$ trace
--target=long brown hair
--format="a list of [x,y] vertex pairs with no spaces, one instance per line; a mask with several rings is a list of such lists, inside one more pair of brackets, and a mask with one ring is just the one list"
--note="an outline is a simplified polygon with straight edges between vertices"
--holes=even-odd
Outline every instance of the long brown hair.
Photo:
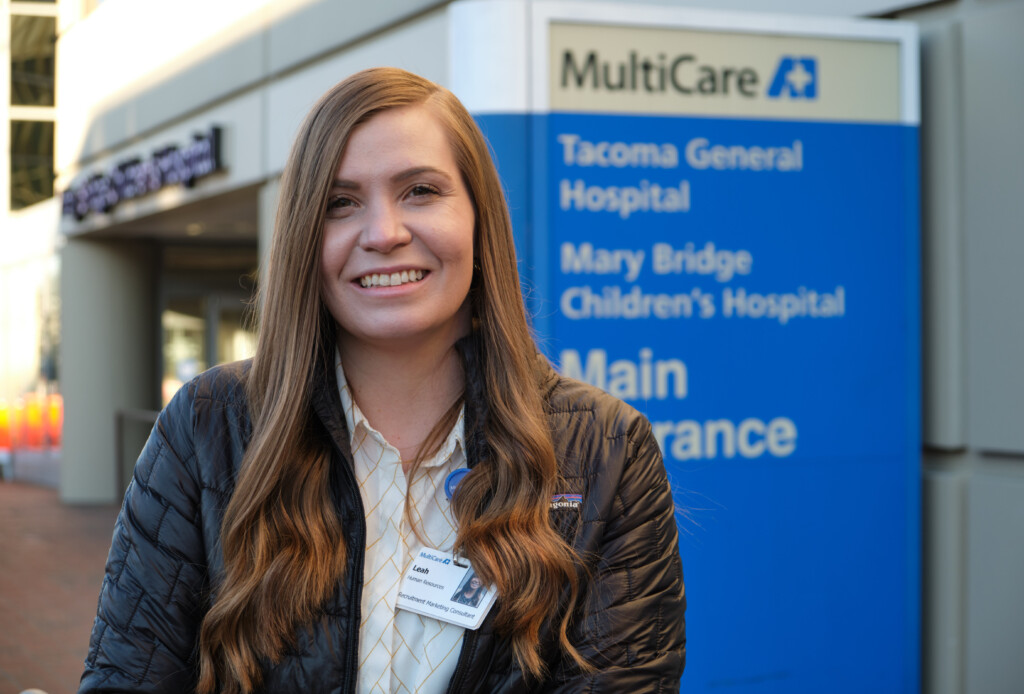
[[254,429],[220,530],[224,560],[223,580],[201,625],[198,692],[249,692],[261,683],[259,659],[276,662],[300,625],[309,623],[345,573],[347,549],[329,483],[332,455],[312,432],[314,379],[332,377],[319,366],[328,363],[336,328],[320,297],[319,263],[327,198],[333,178],[352,130],[386,109],[426,104],[443,124],[476,210],[476,273],[471,294],[476,329],[475,378],[486,415],[480,423],[487,453],[464,479],[452,505],[459,529],[454,548],[468,557],[484,582],[495,584],[501,598],[494,628],[510,640],[516,659],[525,672],[538,677],[545,671],[538,634],[544,620],[564,609],[558,632],[563,649],[585,667],[566,635],[569,616],[579,592],[575,554],[551,527],[548,508],[559,474],[537,379],[537,351],[528,327],[517,271],[511,226],[501,185],[482,134],[462,104],[447,89],[398,68],[378,68],[358,73],[335,86],[321,98],[304,121],[283,172],[269,265],[261,284],[259,338],[246,388]]

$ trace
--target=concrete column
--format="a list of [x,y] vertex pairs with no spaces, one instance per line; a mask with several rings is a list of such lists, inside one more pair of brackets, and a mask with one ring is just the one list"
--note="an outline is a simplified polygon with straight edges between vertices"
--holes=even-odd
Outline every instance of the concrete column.
[[[71,503],[107,503],[119,499],[123,490],[117,488],[118,462],[115,458],[115,415],[121,408],[152,409],[158,404],[153,376],[157,347],[154,343],[156,257],[154,246],[122,241],[95,241],[70,239],[62,251],[61,310],[61,388],[65,403],[64,439],[59,491],[63,501]],[[124,443],[127,457],[134,457],[144,441],[143,435],[130,428]]]
[[961,75],[962,48],[959,22],[922,31],[922,111],[926,114],[921,127],[922,155],[922,261],[923,439],[926,446],[948,451],[962,450],[967,442],[965,324],[964,302],[963,155],[961,146],[963,131],[959,106],[963,98]]
[[1024,583],[1024,544],[1020,539],[1020,530],[1024,525],[1024,471],[1019,458],[979,457],[976,473],[971,477],[967,489],[967,530],[965,635],[966,639],[964,692],[968,694],[1019,694],[1024,686],[1024,660],[1021,656],[1024,639],[1024,603],[1021,599],[1021,587]]
[[923,524],[922,571],[923,575],[922,691],[928,694],[964,694],[965,612],[967,560],[966,534],[967,514],[966,486],[969,478],[963,455],[947,455],[926,451],[922,498]]
[[260,189],[258,195],[258,252],[260,273],[262,273],[268,262],[278,204],[278,199],[280,188],[280,178],[273,178],[265,183]]

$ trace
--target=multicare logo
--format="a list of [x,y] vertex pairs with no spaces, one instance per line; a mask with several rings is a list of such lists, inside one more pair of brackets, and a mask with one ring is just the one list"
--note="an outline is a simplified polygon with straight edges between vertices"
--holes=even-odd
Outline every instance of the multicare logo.
[[425,559],[446,565],[448,565],[452,563],[450,558],[440,556],[421,550],[420,555],[421,558]]
[[817,98],[817,61],[815,57],[797,56],[782,56],[767,92],[767,97],[774,99],[783,98],[812,100]]

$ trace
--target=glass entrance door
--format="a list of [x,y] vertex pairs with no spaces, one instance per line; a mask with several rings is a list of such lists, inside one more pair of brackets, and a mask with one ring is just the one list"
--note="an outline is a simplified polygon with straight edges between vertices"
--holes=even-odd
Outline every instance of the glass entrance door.
[[199,373],[216,364],[239,360],[252,356],[255,348],[255,334],[247,324],[249,296],[240,294],[208,293],[202,295],[167,297],[161,319],[163,336],[163,356],[161,389],[162,405],[166,405],[177,390]]
[[228,244],[196,243],[192,244],[168,244],[162,247],[162,271],[160,285],[160,305],[161,355],[159,374],[162,405],[166,405],[177,390],[199,373],[217,364],[243,359],[252,356],[255,346],[255,335],[249,319],[258,259],[256,244]]

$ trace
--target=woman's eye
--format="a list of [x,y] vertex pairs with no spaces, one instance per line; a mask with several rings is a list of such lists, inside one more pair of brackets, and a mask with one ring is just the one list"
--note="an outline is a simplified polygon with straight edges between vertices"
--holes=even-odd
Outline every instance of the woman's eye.
[[344,213],[349,208],[354,205],[354,201],[350,198],[343,196],[338,196],[329,199],[327,205],[327,211],[328,215],[336,215]]
[[410,188],[409,195],[413,197],[421,197],[434,196],[439,194],[439,190],[433,186],[426,184],[418,184]]

